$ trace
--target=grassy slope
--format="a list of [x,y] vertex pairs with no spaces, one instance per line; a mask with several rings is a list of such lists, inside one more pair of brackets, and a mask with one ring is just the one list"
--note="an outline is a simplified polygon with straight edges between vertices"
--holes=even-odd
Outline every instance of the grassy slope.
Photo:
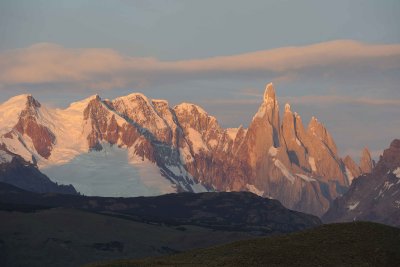
[[241,241],[221,246],[195,250],[178,254],[156,258],[150,258],[141,260],[123,261],[101,264],[95,264],[90,266],[209,266],[327,266],[399,266],[400,260],[400,229],[374,223],[362,222],[348,223],[324,225],[320,227],[302,232],[280,236]]
[[217,231],[195,226],[169,226],[143,223],[72,209],[58,208],[26,212],[14,212],[0,211],[0,266],[27,266],[31,267],[40,266],[78,266],[86,263],[105,260],[127,258],[139,258],[169,254],[175,251],[180,251],[219,244],[228,243],[236,240],[247,239],[252,237],[245,233]]

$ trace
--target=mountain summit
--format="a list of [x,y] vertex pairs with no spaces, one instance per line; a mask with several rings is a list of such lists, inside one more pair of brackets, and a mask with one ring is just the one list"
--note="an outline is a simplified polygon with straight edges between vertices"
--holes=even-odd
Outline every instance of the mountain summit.
[[[266,86],[263,100],[248,129],[240,128],[223,129],[216,119],[197,105],[184,103],[171,108],[166,100],[151,100],[139,92],[109,100],[96,95],[72,104],[67,109],[49,109],[30,95],[18,96],[0,105],[0,143],[4,149],[20,156],[25,160],[35,165],[44,173],[57,182],[71,184],[80,192],[87,195],[118,196],[155,195],[172,192],[235,191],[250,191],[264,197],[278,199],[288,208],[319,215],[327,210],[331,201],[344,192],[351,182],[354,172],[361,172],[361,168],[348,158],[344,161],[340,158],[333,138],[323,124],[313,117],[305,130],[301,117],[286,103],[282,123],[280,119],[279,105],[274,87],[272,83]],[[362,161],[362,171],[367,171],[369,157]],[[13,111],[10,117],[10,107]]]

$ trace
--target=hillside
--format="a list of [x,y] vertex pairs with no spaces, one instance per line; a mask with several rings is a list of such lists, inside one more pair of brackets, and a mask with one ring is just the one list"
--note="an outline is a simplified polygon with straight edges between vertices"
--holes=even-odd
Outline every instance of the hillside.
[[400,229],[374,223],[364,222],[355,223],[347,223],[324,225],[314,229],[302,232],[280,236],[240,241],[221,246],[195,250],[170,256],[137,260],[125,260],[100,264],[87,265],[91,267],[138,266],[238,266],[396,266],[400,261]]
[[[43,207],[20,205],[14,205],[6,209],[13,208],[21,212],[0,211],[0,266],[15,267],[27,266],[32,267],[54,266],[63,267],[74,267],[95,261],[125,258],[136,258],[163,255],[196,248],[226,243],[242,239],[247,239],[252,236],[243,232],[218,231],[207,228],[187,225],[181,226],[139,222],[73,209],[56,208],[40,210]],[[4,209],[4,205],[0,205],[0,209]]]
[[84,210],[112,216],[116,216],[139,222],[164,223],[175,225],[195,225],[219,230],[249,232],[263,235],[268,234],[287,233],[302,230],[320,225],[321,221],[314,216],[286,209],[279,201],[263,198],[248,192],[226,192],[188,193],[170,194],[154,197],[117,198],[97,197],[90,197],[78,195],[54,194],[39,194],[16,189],[9,185],[0,183],[0,203],[15,205],[31,205],[53,207],[59,207]]
[[0,266],[51,266],[70,267],[102,260],[151,257],[174,253],[196,248],[202,248],[260,236],[274,235],[302,230],[318,226],[321,222],[318,217],[286,209],[279,201],[263,198],[248,192],[226,192],[190,193],[170,194],[154,197],[118,198],[92,197],[51,193],[40,194],[26,191],[8,184],[0,183]]

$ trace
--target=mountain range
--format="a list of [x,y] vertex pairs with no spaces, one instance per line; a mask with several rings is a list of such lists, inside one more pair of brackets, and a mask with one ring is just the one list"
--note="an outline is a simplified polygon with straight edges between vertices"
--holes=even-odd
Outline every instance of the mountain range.
[[[70,193],[76,193],[75,189],[84,195],[125,197],[132,196],[150,196],[176,192],[237,191],[249,191],[263,197],[277,199],[286,207],[320,216],[327,211],[332,201],[346,191],[354,178],[371,172],[374,164],[367,148],[363,151],[360,164],[355,163],[351,157],[340,158],[334,139],[323,124],[314,116],[305,128],[299,114],[292,111],[289,104],[285,105],[282,120],[274,86],[268,83],[259,109],[246,129],[242,127],[223,129],[216,119],[196,104],[184,103],[171,107],[166,100],[149,99],[141,93],[135,93],[109,100],[96,95],[72,104],[65,109],[56,109],[44,106],[31,95],[18,95],[0,105],[0,181],[12,182],[12,166],[24,166],[37,171],[36,175],[49,178]],[[28,190],[24,183],[13,183]],[[58,184],[69,184],[73,186],[62,186]]]

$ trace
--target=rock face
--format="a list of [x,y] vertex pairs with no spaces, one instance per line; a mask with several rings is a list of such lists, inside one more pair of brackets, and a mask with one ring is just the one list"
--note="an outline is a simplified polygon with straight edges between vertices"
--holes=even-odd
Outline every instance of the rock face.
[[[177,192],[228,191],[250,191],[261,196],[280,200],[286,207],[318,215],[323,214],[328,208],[331,201],[344,192],[358,172],[359,167],[349,158],[343,162],[339,156],[334,140],[322,123],[313,117],[305,129],[301,117],[286,104],[282,122],[280,118],[279,105],[273,84],[267,84],[263,100],[248,129],[240,128],[223,129],[216,119],[196,104],[183,103],[171,108],[166,100],[151,100],[142,94],[136,93],[110,100],[102,99],[97,95],[72,104],[65,110],[49,110],[28,94],[13,98],[0,106],[0,123],[5,126],[0,129],[0,142],[10,151],[37,165],[42,170],[53,168],[72,161],[81,155],[90,155],[95,151],[103,151],[106,144],[126,150],[128,154],[127,160],[136,166],[149,163],[158,168],[158,179],[168,180]],[[6,119],[11,106],[15,110],[11,119]],[[367,156],[363,162],[363,172],[367,170]]]
[[324,222],[336,222],[358,220],[365,220],[378,222],[396,226],[400,226],[400,139],[395,139],[385,151],[378,161],[377,165],[373,168],[371,173],[362,175],[357,178],[355,178],[348,191],[342,196],[336,199],[329,210],[323,217]]

